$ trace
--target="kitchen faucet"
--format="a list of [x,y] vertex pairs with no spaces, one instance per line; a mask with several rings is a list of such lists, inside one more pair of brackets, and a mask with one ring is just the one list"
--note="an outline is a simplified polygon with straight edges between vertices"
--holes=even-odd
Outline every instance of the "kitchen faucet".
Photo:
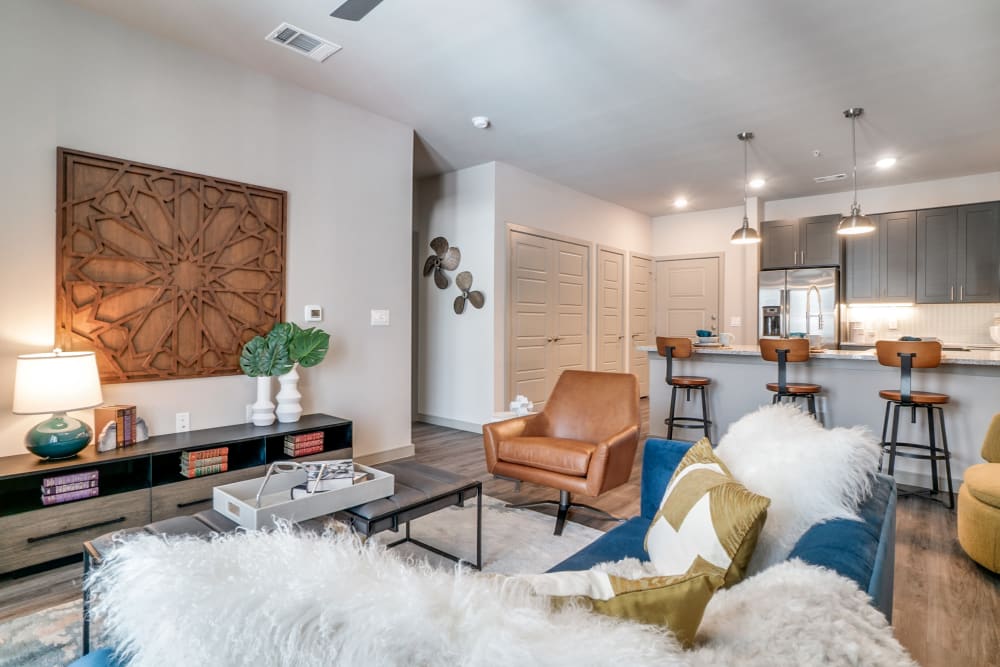
[[816,300],[818,312],[816,315],[818,329],[822,334],[823,326],[823,319],[821,294],[819,288],[814,285],[810,285],[807,292],[806,299],[806,333],[808,338],[811,332],[810,325],[812,316],[810,308],[811,296],[814,290],[816,294]]

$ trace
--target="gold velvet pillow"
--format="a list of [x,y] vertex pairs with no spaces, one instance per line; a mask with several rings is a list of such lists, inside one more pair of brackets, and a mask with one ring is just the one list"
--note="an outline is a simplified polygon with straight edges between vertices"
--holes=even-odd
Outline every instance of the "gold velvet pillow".
[[701,572],[669,577],[653,577],[631,580],[594,570],[586,571],[546,573],[538,575],[518,575],[516,579],[527,582],[536,594],[548,596],[556,609],[568,604],[582,604],[597,613],[652,625],[664,626],[671,630],[679,642],[686,647],[691,646],[707,605],[714,593],[723,583],[722,577],[715,573]]
[[685,454],[668,484],[659,509],[647,531],[645,545],[651,561],[659,574],[669,576],[695,572],[713,573],[723,578],[725,588],[738,583],[744,576],[765,519],[770,500],[750,491],[734,479],[724,464],[715,454],[708,439],[704,437]]

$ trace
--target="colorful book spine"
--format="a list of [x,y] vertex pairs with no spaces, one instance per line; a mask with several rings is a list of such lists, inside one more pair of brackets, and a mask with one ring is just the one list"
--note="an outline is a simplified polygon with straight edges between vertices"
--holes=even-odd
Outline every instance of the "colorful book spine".
[[288,456],[297,457],[310,455],[323,452],[324,451],[322,443],[311,447],[297,448],[291,448],[287,446],[284,449],[284,453]]
[[83,481],[75,482],[53,486],[41,486],[42,495],[55,495],[84,489],[93,488],[98,486],[97,480]]
[[225,455],[208,458],[196,459],[189,459],[182,456],[181,461],[182,467],[199,467],[224,463],[228,463],[228,456]]
[[186,457],[189,461],[194,461],[214,458],[222,456],[228,456],[229,451],[229,447],[219,447],[205,450],[183,451],[182,453],[182,457]]
[[284,439],[286,443],[295,445],[300,444],[309,443],[317,441],[322,442],[324,438],[324,432],[320,431],[301,434],[286,435]]
[[91,470],[77,473],[72,473],[43,478],[42,483],[43,488],[48,487],[52,487],[79,482],[90,481],[98,482],[99,470]]
[[184,477],[189,478],[199,477],[228,471],[228,463],[223,463],[207,466],[191,467],[187,468],[181,467],[180,472]]
[[43,505],[48,506],[97,496],[99,492],[96,486],[95,487],[62,493],[42,496],[42,501]]

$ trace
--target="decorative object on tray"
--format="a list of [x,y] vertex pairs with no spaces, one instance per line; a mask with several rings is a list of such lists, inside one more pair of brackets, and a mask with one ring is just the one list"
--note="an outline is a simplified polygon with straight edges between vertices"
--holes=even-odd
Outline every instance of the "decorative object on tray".
[[[95,441],[95,445],[98,452],[112,451],[120,446],[117,441],[117,436],[118,430],[116,422],[113,420],[108,422],[104,425]],[[142,442],[149,438],[148,426],[142,417],[136,416],[134,426],[135,439],[133,445]]]
[[286,435],[284,439],[284,451],[285,455],[293,457],[298,457],[321,453],[324,447],[324,431],[317,431],[315,432],[290,435]]
[[[136,435],[136,407],[132,405],[123,405],[107,405],[95,408],[94,414],[95,430],[99,434],[98,443],[98,451],[107,451],[102,446],[106,447],[105,436],[108,432],[113,433],[113,448],[133,445],[138,441]],[[113,432],[107,428],[109,424],[114,424]]]
[[303,329],[292,323],[283,322],[275,325],[266,336],[257,336],[246,343],[240,357],[240,366],[246,375],[257,378],[257,399],[252,408],[252,422],[258,426],[268,426],[275,420],[274,405],[270,399],[270,376],[287,376],[282,385],[283,394],[279,391],[279,419],[285,423],[298,421],[302,413],[300,402],[301,396],[297,389],[298,374],[294,371],[296,364],[306,367],[314,366],[324,360],[329,348],[329,334],[318,328]]
[[459,267],[461,259],[461,253],[458,247],[450,247],[446,238],[440,236],[430,240],[430,245],[434,252],[425,262],[422,275],[426,276],[433,273],[434,281],[437,287],[442,290],[447,288],[449,284],[449,279],[445,271],[452,271]]
[[95,350],[102,382],[124,382],[238,375],[240,344],[284,318],[287,192],[118,158],[59,148],[57,161],[56,340],[64,349]]
[[183,451],[180,458],[180,474],[187,478],[194,478],[228,471],[228,461],[229,447],[218,447],[205,450]]
[[41,488],[41,496],[42,504],[46,506],[98,496],[99,492],[98,482],[99,470],[91,470],[82,472],[70,473],[43,478]]
[[533,402],[529,400],[526,396],[518,394],[509,404],[510,410],[518,417],[525,416],[531,413],[534,408]]
[[53,352],[47,353],[18,355],[12,409],[13,414],[39,414],[52,413],[51,417],[34,426],[25,436],[25,445],[30,452],[44,459],[71,458],[88,445],[93,435],[93,430],[83,421],[67,416],[66,412],[97,407],[103,401],[95,354],[91,352],[64,352],[57,347]]
[[470,271],[462,271],[456,278],[456,285],[461,292],[459,296],[455,298],[454,307],[456,314],[464,313],[466,301],[469,301],[476,309],[481,309],[485,302],[485,298],[482,292],[477,290],[470,290],[474,279]]

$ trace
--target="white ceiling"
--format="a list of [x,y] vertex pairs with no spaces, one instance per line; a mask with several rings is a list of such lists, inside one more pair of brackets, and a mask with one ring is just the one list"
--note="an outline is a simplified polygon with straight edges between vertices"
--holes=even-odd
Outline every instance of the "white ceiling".
[[[775,199],[848,190],[850,182],[816,185],[812,177],[850,170],[850,124],[840,113],[854,104],[867,110],[858,125],[859,177],[863,188],[1000,170],[1000,0],[614,0],[385,0],[358,24],[328,17],[341,0],[73,0],[78,4],[135,26],[335,97],[416,128],[416,173],[421,176],[498,159],[573,188],[654,215],[673,212],[673,197],[684,194],[694,210],[739,205],[742,200],[742,147],[735,135],[742,130],[755,131],[750,170],[769,179],[760,196]],[[284,20],[345,47],[321,65],[262,38]],[[885,153],[900,157],[892,171],[875,170],[871,163]],[[470,116],[489,115],[494,128],[482,132],[471,127]]]

